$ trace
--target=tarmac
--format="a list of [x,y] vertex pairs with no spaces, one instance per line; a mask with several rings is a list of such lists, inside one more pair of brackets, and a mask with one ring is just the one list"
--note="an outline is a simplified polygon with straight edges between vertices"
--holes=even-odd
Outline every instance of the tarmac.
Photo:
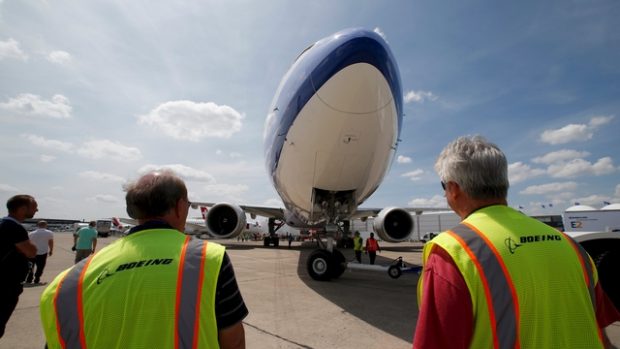
[[[386,273],[374,271],[346,270],[339,279],[328,282],[318,282],[310,278],[306,271],[306,257],[315,249],[315,244],[294,242],[289,249],[284,241],[279,248],[267,248],[262,246],[262,242],[242,242],[234,240],[215,240],[226,246],[234,267],[239,286],[250,313],[244,320],[247,348],[410,348],[417,318],[416,292],[418,277],[416,273],[406,273],[397,279],[390,278]],[[8,323],[4,337],[0,339],[0,348],[20,349],[43,348],[45,341],[39,318],[39,298],[46,285],[25,288],[16,309]],[[72,238],[71,233],[56,233],[54,254],[49,259],[41,281],[50,281],[61,271],[73,265]],[[376,265],[387,265],[400,256],[408,266],[421,265],[421,243],[403,243],[399,244],[381,243],[382,251],[377,257]],[[620,322],[616,322],[606,329],[613,345],[620,346]],[[114,241],[116,237],[98,238],[98,250]],[[353,260],[353,251],[342,250],[348,261]],[[363,263],[368,263],[367,256],[363,255]]]

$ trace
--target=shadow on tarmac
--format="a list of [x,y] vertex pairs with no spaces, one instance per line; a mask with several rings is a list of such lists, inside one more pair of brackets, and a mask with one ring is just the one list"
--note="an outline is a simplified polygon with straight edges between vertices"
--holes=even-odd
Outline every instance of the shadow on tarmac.
[[[391,279],[386,272],[374,271],[346,270],[340,278],[329,281],[316,281],[309,276],[306,266],[308,257],[316,247],[316,244],[310,245],[304,244],[301,249],[297,271],[300,278],[308,287],[348,313],[376,328],[408,342],[412,341],[414,328],[418,313],[416,295],[416,290],[418,275],[405,273],[399,279]],[[378,254],[374,265],[389,266],[395,258],[387,258]],[[344,255],[347,261],[354,261],[354,253],[352,249],[339,249]],[[407,247],[389,247],[391,251],[401,251],[412,252],[412,246]],[[368,255],[362,254],[362,264],[369,264]],[[388,250],[382,247],[383,252]]]

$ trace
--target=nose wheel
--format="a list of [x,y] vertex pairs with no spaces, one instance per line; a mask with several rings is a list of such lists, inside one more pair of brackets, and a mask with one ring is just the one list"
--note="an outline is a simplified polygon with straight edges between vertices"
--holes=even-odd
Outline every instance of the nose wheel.
[[312,252],[307,260],[307,269],[308,273],[314,280],[323,281],[328,281],[333,278],[337,278],[341,276],[346,267],[346,263],[344,255],[339,251],[334,249],[332,253],[325,249],[320,249]]

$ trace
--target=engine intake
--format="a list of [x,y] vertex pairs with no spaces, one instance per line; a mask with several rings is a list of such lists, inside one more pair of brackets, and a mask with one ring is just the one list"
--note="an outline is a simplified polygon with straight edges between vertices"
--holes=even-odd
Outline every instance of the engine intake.
[[246,228],[246,215],[244,210],[237,205],[225,203],[220,203],[215,205],[207,211],[206,220],[206,228],[210,235],[217,238],[233,238],[239,235]]
[[410,213],[403,209],[395,207],[389,207],[381,210],[374,220],[373,226],[375,231],[382,240],[390,242],[401,242],[407,240],[413,231],[414,227],[414,222]]

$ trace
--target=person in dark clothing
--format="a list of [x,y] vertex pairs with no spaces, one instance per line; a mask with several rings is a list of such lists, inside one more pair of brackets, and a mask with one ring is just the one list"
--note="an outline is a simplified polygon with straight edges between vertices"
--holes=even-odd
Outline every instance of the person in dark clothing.
[[33,197],[29,195],[17,195],[10,198],[7,202],[8,216],[1,219],[0,226],[0,280],[2,280],[2,287],[0,287],[0,338],[4,335],[5,327],[13,312],[18,302],[20,294],[23,292],[23,282],[29,270],[29,258],[35,258],[37,250],[36,246],[30,242],[27,230],[20,224],[26,219],[32,218],[37,211],[37,203]]

